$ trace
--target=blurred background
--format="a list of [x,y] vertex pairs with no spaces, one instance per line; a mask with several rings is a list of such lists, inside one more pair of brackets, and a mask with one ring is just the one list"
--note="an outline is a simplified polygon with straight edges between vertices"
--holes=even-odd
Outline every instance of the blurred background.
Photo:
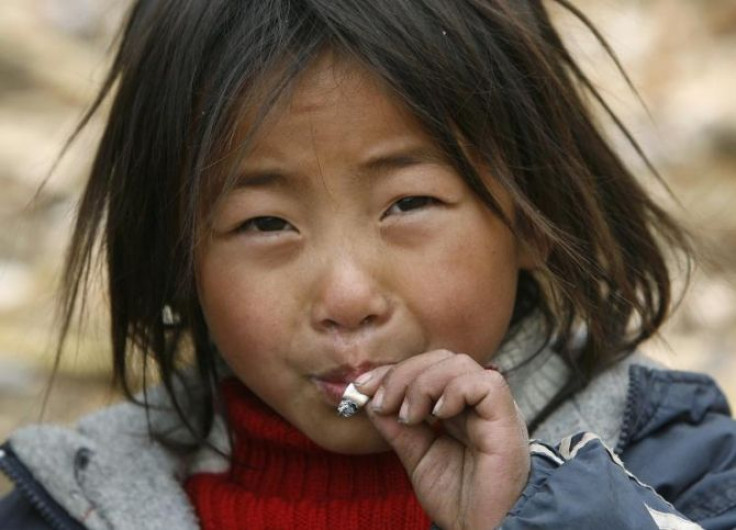
[[[644,147],[680,202],[672,201],[618,136],[611,135],[644,182],[695,232],[706,254],[688,293],[660,339],[651,342],[646,349],[672,367],[708,372],[717,379],[734,404],[736,400],[736,5],[733,0],[579,0],[575,3],[598,25],[615,50],[641,96],[638,101],[586,28],[568,16],[554,10],[567,40],[610,103]],[[110,59],[109,46],[130,0],[2,0],[0,7],[0,255],[0,441],[18,426],[39,420],[49,371],[54,361],[54,314],[55,292],[73,214],[102,123],[95,118],[38,193],[64,143],[94,96]],[[108,364],[103,294],[92,293],[88,323],[69,344],[43,416],[44,420],[68,423],[87,412],[120,399],[108,387]],[[0,494],[9,486],[0,479]]]

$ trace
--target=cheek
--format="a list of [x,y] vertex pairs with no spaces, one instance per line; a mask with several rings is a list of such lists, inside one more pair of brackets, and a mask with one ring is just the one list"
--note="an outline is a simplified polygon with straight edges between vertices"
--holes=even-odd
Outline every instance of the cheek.
[[419,283],[412,288],[418,297],[414,305],[424,316],[426,326],[431,329],[434,336],[433,344],[469,354],[477,359],[486,359],[496,350],[507,330],[515,302],[518,271],[515,246],[510,235],[491,239],[486,237],[470,237],[466,235],[451,241],[431,259],[427,261],[421,273],[413,276]]
[[[251,357],[259,351],[272,351],[274,342],[284,329],[283,317],[284,311],[278,302],[284,298],[279,296],[276,288],[262,282],[252,281],[247,274],[229,271],[224,267],[218,267],[206,263],[200,270],[198,288],[204,316],[215,343],[226,358],[231,358],[235,356]],[[270,308],[265,312],[264,307]]]

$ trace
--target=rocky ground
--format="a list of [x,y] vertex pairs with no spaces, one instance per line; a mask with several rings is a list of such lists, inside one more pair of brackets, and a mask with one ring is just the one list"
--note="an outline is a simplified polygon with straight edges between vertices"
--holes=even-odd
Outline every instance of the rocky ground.
[[[698,235],[705,257],[677,314],[665,330],[662,338],[646,347],[673,367],[701,370],[713,374],[736,404],[736,201],[736,32],[736,4],[730,0],[579,0],[578,5],[600,24],[639,90],[648,112],[626,87],[607,58],[580,25],[561,13],[558,17],[571,44],[593,74],[598,85],[646,149],[680,201],[670,206]],[[49,367],[53,365],[54,291],[72,216],[100,123],[94,121],[37,194],[59,151],[98,86],[109,57],[104,53],[128,0],[4,0],[0,6],[0,191],[0,386],[0,440],[16,427],[39,419]],[[44,419],[66,422],[117,398],[107,388],[104,321],[95,317],[102,303],[93,296],[91,321],[65,354],[54,391],[47,402]],[[662,188],[642,170],[643,179],[666,201]],[[635,168],[642,165],[619,143]]]

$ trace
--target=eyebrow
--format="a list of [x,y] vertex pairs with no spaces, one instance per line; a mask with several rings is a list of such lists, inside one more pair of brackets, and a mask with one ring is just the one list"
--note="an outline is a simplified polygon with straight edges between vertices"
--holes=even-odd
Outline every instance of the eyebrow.
[[[377,155],[359,164],[356,174],[362,176],[377,176],[389,174],[396,171],[410,167],[424,164],[443,165],[448,165],[446,158],[435,149],[424,147],[415,147],[404,150]],[[239,173],[235,182],[234,189],[249,188],[284,187],[298,180],[297,175],[277,169],[256,169],[252,170],[245,170]]]
[[424,164],[447,165],[447,159],[435,149],[421,146],[401,151],[376,156],[369,159],[360,165],[359,172],[363,174],[383,174],[388,173],[409,167]]
[[248,188],[283,187],[292,180],[288,175],[278,170],[254,170],[240,172],[237,176],[234,187],[235,189]]

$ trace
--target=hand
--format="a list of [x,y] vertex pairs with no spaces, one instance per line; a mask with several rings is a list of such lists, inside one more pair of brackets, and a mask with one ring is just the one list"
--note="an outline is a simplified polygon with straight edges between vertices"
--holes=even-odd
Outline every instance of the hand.
[[[368,379],[358,386],[360,392],[373,397],[367,405],[368,415],[374,425],[398,455],[407,471],[418,499],[431,519],[445,530],[494,528],[499,525],[519,497],[528,479],[530,464],[527,430],[503,377],[496,371],[485,369],[469,356],[441,350],[415,356],[395,365],[382,366],[372,371]],[[439,420],[442,426],[434,425]]]

